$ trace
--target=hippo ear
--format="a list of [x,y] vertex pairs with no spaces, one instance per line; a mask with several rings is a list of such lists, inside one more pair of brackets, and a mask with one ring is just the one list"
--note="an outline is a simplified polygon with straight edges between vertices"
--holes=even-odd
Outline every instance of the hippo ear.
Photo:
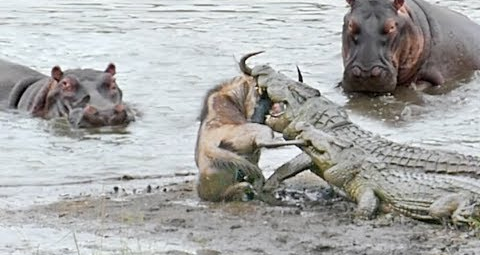
[[62,77],[63,76],[63,72],[59,66],[54,66],[51,71],[51,77],[58,82]]
[[354,4],[355,0],[346,0],[347,3],[351,6]]
[[113,77],[116,73],[116,68],[115,64],[111,63],[110,63],[105,70],[105,72],[110,73]]
[[394,0],[393,4],[396,10],[399,10],[404,4],[404,0]]

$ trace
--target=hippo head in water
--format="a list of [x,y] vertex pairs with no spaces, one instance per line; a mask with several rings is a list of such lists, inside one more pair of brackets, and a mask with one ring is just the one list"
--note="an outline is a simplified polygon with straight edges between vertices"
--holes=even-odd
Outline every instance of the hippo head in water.
[[347,0],[351,10],[344,17],[342,36],[342,53],[344,68],[343,78],[341,85],[345,91],[385,93],[393,92],[398,84],[405,84],[412,81],[418,68],[424,45],[423,33],[419,26],[414,25],[403,0]]
[[66,117],[71,125],[78,128],[85,128],[109,126],[125,125],[134,120],[133,112],[126,106],[122,100],[122,91],[117,85],[115,77],[116,69],[114,64],[109,64],[105,71],[100,71],[92,69],[73,69],[64,71],[58,66],[53,67],[51,71],[51,77],[47,83],[43,82],[42,86],[31,101],[29,108],[33,115],[45,118]]

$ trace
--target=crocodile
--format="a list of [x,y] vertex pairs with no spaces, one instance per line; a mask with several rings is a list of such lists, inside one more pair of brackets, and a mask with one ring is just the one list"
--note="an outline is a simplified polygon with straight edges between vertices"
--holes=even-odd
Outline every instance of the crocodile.
[[[248,67],[246,63],[247,59],[262,52],[255,52],[246,55],[239,64],[242,72],[253,77],[257,80],[258,89],[263,93],[267,93],[273,105],[272,110],[276,109],[267,117],[266,124],[276,131],[283,134],[285,128],[293,121],[311,121],[314,127],[331,135],[351,142],[371,155],[381,162],[385,162],[391,170],[407,170],[413,172],[419,172],[466,176],[478,179],[480,175],[480,156],[466,155],[452,151],[428,149],[395,142],[373,133],[352,122],[344,108],[325,97],[316,89],[309,86],[303,82],[294,80],[278,72],[268,65],[258,65],[252,68]],[[268,190],[273,190],[284,180],[308,169],[315,172],[315,167],[310,157],[304,154],[300,154],[291,161],[279,167],[267,181],[264,187]],[[285,138],[289,137],[284,133]]]
[[465,176],[418,172],[406,170],[400,170],[393,168],[388,164],[380,161],[370,153],[354,143],[331,135],[313,126],[314,120],[309,122],[297,121],[291,122],[284,132],[287,136],[303,140],[308,143],[302,149],[313,161],[325,181],[344,192],[349,198],[357,203],[356,217],[372,219],[378,210],[385,209],[396,211],[414,219],[459,225],[467,224],[473,226],[480,220],[480,183],[477,179]]

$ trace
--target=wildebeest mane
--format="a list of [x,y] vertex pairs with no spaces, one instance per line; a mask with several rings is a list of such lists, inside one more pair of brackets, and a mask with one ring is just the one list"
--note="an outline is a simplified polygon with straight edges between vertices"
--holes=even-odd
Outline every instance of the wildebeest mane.
[[[223,87],[230,85],[234,82],[235,82],[237,78],[236,78],[231,79],[231,80],[223,82],[208,90],[204,97],[201,111],[199,116],[197,119],[202,123],[207,116],[208,114],[208,107],[209,109],[208,102],[210,96],[222,90]],[[236,104],[238,109],[241,109],[241,102],[237,102],[232,100],[231,103]]]
[[206,117],[208,114],[208,101],[210,96],[215,93],[221,90],[223,86],[224,86],[228,83],[224,82],[208,90],[204,97],[202,107],[200,114],[197,119],[198,120],[202,122]]

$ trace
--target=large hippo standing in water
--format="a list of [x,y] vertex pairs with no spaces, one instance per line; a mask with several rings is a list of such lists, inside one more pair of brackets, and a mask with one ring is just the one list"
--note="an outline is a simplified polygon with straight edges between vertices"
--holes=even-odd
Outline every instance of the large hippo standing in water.
[[92,69],[74,69],[63,71],[58,65],[52,68],[50,77],[24,66],[6,61],[0,59],[0,103],[5,107],[28,111],[34,116],[48,119],[65,116],[73,127],[82,128],[124,125],[134,120],[133,112],[125,105],[122,99],[122,93],[115,80],[116,66],[110,63],[104,71],[100,71]]
[[442,7],[436,6],[421,0],[346,0],[351,8],[344,18],[342,41],[342,52],[344,67],[344,73],[341,85],[345,91],[379,92],[384,93],[393,92],[397,86],[407,86],[414,85],[424,87],[440,85],[461,75],[480,69],[480,26],[461,14]]

